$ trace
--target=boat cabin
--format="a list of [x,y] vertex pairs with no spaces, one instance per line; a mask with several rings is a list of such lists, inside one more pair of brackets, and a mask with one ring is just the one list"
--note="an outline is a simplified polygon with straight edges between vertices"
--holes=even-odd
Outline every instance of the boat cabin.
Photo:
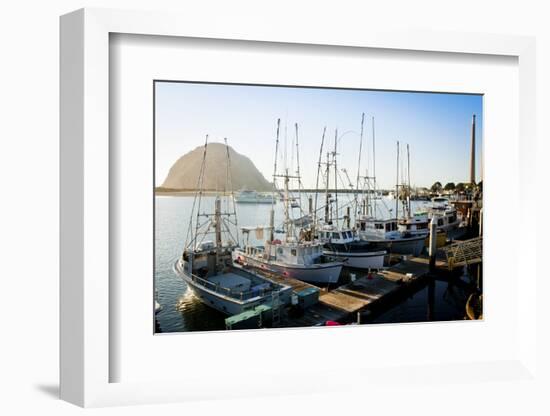
[[[321,244],[310,242],[303,242],[299,243],[289,243],[273,244],[271,248],[271,254],[275,261],[291,264],[305,265],[315,263],[317,259],[323,255],[323,249]],[[268,248],[266,245],[266,252]]]
[[348,244],[356,240],[353,231],[344,229],[345,230],[329,229],[323,229],[318,234],[318,239],[324,243],[329,242],[333,244]]
[[398,238],[402,235],[398,228],[398,223],[397,219],[389,219],[385,220],[368,217],[361,217],[357,222],[357,230],[359,235],[363,238],[390,239]]

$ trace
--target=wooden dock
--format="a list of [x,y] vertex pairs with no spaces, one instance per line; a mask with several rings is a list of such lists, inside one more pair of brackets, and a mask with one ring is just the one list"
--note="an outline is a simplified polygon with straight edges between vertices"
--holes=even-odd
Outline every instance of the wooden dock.
[[[371,306],[378,305],[382,302],[388,300],[402,291],[410,288],[415,282],[419,282],[429,274],[429,259],[421,257],[413,257],[382,271],[361,277],[349,283],[330,291],[321,290],[318,303],[305,309],[300,316],[289,316],[282,326],[288,327],[323,326],[327,321],[348,322],[356,319],[356,314],[368,310]],[[445,262],[438,260],[435,267],[447,267]],[[286,277],[283,281],[289,283]]]
[[[298,293],[305,289],[312,287],[319,289],[319,300],[316,304],[309,306],[299,314],[286,316],[280,327],[300,327],[324,325],[327,321],[348,322],[355,320],[358,313],[366,312],[369,308],[380,305],[405,290],[412,288],[415,283],[420,283],[429,275],[429,257],[406,257],[401,261],[386,269],[360,277],[355,280],[329,291],[293,278],[263,271],[264,275],[274,282],[291,286],[294,293]],[[448,270],[448,263],[441,257],[436,260],[436,269],[443,270]]]
[[342,311],[351,314],[358,312],[391,295],[395,294],[414,282],[426,276],[429,271],[429,260],[419,257],[413,257],[382,271],[365,276],[345,285],[341,286],[333,291],[321,294],[319,302],[325,305]]

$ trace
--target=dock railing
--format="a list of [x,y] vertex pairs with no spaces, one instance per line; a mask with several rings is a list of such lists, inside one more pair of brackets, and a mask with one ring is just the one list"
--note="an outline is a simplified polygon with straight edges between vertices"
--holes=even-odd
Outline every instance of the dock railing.
[[482,257],[483,237],[477,237],[468,240],[456,242],[440,249],[445,253],[449,269],[460,267],[467,265],[481,263],[482,261]]

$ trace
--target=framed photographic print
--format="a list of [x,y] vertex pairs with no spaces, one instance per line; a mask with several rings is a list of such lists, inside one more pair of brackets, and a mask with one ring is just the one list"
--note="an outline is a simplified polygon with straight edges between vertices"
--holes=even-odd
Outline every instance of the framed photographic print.
[[518,215],[517,250],[509,250],[506,224],[510,212],[526,213],[529,207],[534,115],[534,42],[531,38],[469,34],[386,33],[366,30],[352,35],[293,29],[281,33],[274,25],[237,35],[226,25],[207,30],[188,17],[164,14],[86,9],[61,17],[61,243],[61,394],[64,399],[83,406],[143,403],[282,394],[350,392],[366,387],[380,395],[398,378],[401,391],[425,383],[533,380],[535,372],[536,324],[527,318],[535,313],[536,270],[525,249],[536,233],[524,215]]

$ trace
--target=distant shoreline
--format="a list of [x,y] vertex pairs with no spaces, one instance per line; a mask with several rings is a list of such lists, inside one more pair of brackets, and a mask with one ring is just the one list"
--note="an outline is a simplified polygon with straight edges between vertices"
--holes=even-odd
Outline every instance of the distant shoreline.
[[[193,196],[198,192],[195,190],[163,190],[155,189],[154,193],[156,197],[157,196]],[[223,192],[212,190],[205,190],[201,193],[206,196],[214,196],[219,195],[228,196],[232,194],[229,192]]]

